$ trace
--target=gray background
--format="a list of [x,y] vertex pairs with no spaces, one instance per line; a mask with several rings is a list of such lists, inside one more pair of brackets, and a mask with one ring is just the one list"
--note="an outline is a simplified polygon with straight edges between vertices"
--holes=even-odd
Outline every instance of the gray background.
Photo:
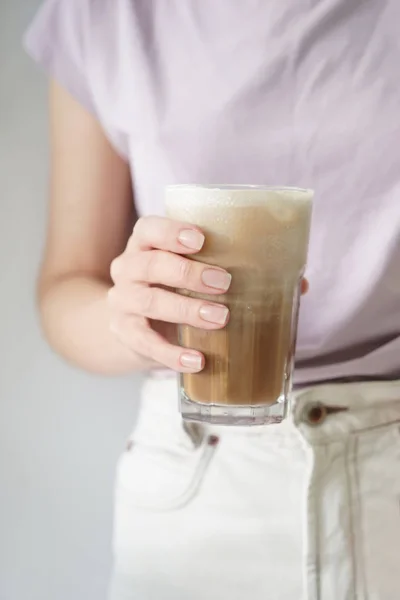
[[0,0],[0,339],[0,600],[103,600],[106,596],[107,581],[111,564],[110,547],[112,508],[112,486],[115,462],[134,419],[139,380],[134,377],[117,380],[92,377],[69,368],[53,355],[42,340],[36,318],[34,302],[34,282],[44,235],[47,169],[46,82],[20,48],[20,38],[41,0]]

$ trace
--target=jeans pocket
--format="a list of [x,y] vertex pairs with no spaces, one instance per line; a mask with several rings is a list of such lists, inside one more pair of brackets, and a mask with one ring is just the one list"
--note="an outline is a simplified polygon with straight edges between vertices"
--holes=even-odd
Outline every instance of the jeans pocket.
[[181,423],[179,428],[147,431],[142,431],[140,436],[133,435],[129,440],[126,452],[121,456],[117,469],[117,486],[116,493],[135,506],[145,510],[170,511],[180,508],[187,504],[195,497],[199,490],[213,456],[217,448],[219,439],[215,436],[207,434],[204,430],[188,427]]
[[365,597],[374,600],[397,600],[400,596],[400,426],[398,422],[362,432],[355,437],[354,486],[354,497],[353,518],[355,523],[356,547],[359,583],[365,593]]

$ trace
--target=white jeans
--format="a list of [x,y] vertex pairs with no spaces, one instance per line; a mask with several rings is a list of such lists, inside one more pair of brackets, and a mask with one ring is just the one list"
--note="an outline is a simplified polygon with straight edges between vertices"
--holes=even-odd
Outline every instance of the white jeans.
[[144,386],[140,419],[118,467],[115,512],[114,552],[115,566],[111,596],[115,600],[400,600],[400,382],[324,385],[295,394],[293,418],[282,424],[253,428],[184,428],[177,410],[177,386],[174,380],[149,381]]

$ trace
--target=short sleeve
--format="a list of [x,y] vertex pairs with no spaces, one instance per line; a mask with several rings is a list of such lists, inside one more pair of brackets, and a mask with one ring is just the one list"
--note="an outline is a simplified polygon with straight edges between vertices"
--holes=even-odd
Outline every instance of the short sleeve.
[[40,9],[24,37],[24,45],[29,55],[53,78],[61,85],[82,105],[92,113],[96,112],[94,107],[85,60],[85,43],[88,33],[87,0],[46,0]]

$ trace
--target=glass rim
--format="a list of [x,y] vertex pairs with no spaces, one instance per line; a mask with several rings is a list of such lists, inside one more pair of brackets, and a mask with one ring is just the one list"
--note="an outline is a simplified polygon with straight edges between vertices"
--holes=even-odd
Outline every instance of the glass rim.
[[204,190],[238,191],[252,190],[256,191],[297,192],[308,194],[314,194],[314,190],[310,188],[303,188],[294,186],[276,185],[237,184],[169,184],[165,186],[167,190],[172,190],[174,189],[181,190],[187,189],[191,190],[195,189]]

